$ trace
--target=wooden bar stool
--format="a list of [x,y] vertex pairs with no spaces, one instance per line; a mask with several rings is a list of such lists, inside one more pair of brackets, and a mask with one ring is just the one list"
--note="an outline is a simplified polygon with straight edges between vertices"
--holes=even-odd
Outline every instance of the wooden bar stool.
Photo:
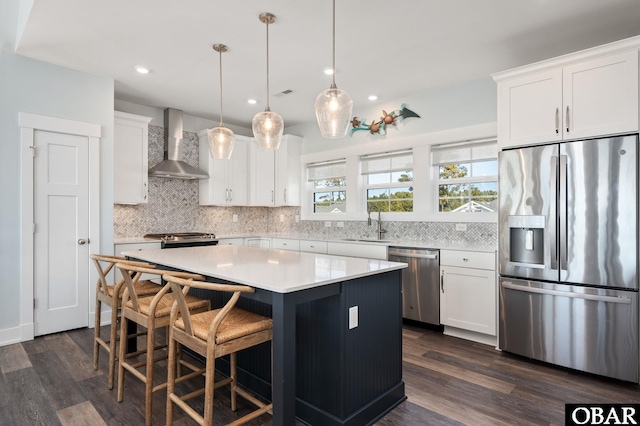
[[[241,395],[260,408],[229,424],[236,425],[245,423],[271,410],[273,404],[265,404],[252,395],[237,386],[237,352],[244,349],[272,340],[272,319],[234,307],[241,293],[251,293],[255,291],[252,287],[239,285],[228,285],[188,280],[166,275],[162,277],[171,284],[173,293],[177,295],[176,302],[171,313],[171,323],[169,331],[167,394],[167,424],[172,426],[174,403],[200,424],[207,426],[212,425],[213,411],[214,389],[229,384],[231,385],[231,409],[236,412],[236,393]],[[176,356],[179,345],[183,345],[206,358],[204,388],[182,396],[175,394],[176,372]],[[208,290],[233,293],[230,299],[223,308],[196,314],[189,312],[186,295],[191,287]],[[215,359],[230,353],[230,377],[215,383]],[[204,415],[201,415],[184,401],[204,393]]]
[[[142,274],[153,274],[159,276],[177,276],[187,279],[203,279],[200,275],[188,273],[162,270],[130,265],[126,263],[119,263],[115,266],[120,270],[126,286],[121,307],[121,335],[126,332],[126,320],[132,321],[141,326],[145,327],[147,331],[147,339],[145,360],[137,363],[130,363],[125,354],[125,339],[120,340],[120,359],[118,373],[118,403],[123,400],[125,369],[145,384],[145,424],[150,426],[152,417],[152,399],[153,393],[166,387],[167,382],[154,386],[154,363],[168,358],[166,355],[155,358],[155,351],[166,347],[166,345],[155,346],[155,329],[169,326],[171,308],[176,300],[175,294],[169,292],[171,286],[167,283],[157,294],[146,296],[138,294],[135,280]],[[191,296],[185,296],[184,301],[186,312],[204,312],[210,310],[210,301]],[[144,374],[137,369],[145,367]],[[188,375],[183,378],[188,379],[192,375]],[[136,273],[132,279],[132,273]]]
[[[108,389],[114,389],[115,364],[118,352],[115,343],[119,340],[117,323],[118,315],[120,311],[121,301],[125,286],[123,278],[117,279],[114,285],[107,284],[107,276],[118,262],[153,268],[150,264],[142,262],[128,261],[124,257],[108,255],[92,254],[90,256],[94,263],[98,272],[98,278],[96,288],[94,341],[94,370],[98,370],[99,358],[99,347],[103,347],[109,355],[108,368]],[[103,303],[111,307],[111,319],[109,340],[101,339],[101,308]],[[154,294],[161,290],[161,286],[150,281],[142,280],[136,280],[136,290],[138,294],[145,295]],[[136,354],[128,354],[131,356]]]

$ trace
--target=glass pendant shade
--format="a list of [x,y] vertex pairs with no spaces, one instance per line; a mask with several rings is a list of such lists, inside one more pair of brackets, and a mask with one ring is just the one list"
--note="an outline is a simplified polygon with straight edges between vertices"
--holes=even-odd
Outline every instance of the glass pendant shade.
[[322,137],[331,139],[340,138],[346,136],[352,116],[353,105],[353,101],[348,93],[333,86],[332,87],[320,93],[317,97],[315,103],[315,108],[316,116]]
[[231,130],[225,127],[218,127],[208,130],[208,144],[209,150],[213,158],[218,159],[230,159],[232,154],[235,142],[235,135]]
[[279,148],[282,138],[284,127],[284,123],[282,118],[278,113],[266,110],[255,115],[252,122],[252,127],[255,140],[258,147],[262,149],[271,149],[275,150]]

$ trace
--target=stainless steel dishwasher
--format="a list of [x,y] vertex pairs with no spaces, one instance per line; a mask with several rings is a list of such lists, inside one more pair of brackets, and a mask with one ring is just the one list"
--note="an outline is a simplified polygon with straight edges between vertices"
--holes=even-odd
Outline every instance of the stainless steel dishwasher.
[[407,263],[409,267],[402,270],[403,318],[440,326],[439,254],[439,250],[407,247],[388,247],[388,260]]

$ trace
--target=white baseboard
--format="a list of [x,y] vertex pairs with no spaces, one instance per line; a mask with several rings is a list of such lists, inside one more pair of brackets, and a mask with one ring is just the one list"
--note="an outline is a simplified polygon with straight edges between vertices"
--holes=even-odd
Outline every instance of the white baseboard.
[[496,347],[497,345],[497,336],[493,336],[485,334],[457,328],[453,327],[445,326],[444,329],[443,334],[468,340],[473,341],[479,343],[490,345]]
[[0,330],[0,346],[4,346],[22,342],[23,341],[33,340],[34,336],[34,327],[33,323],[21,325],[13,328]]

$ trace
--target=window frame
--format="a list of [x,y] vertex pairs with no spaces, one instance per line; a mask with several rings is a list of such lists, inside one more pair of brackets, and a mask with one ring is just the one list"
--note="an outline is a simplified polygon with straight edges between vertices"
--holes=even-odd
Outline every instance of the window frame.
[[[409,186],[413,188],[415,183],[414,168],[414,155],[412,149],[403,149],[401,150],[360,156],[360,172],[363,178],[362,192],[364,200],[364,207],[368,212],[370,203],[368,195],[369,190],[383,189],[390,190],[397,188],[403,188]],[[400,173],[410,169],[399,167],[394,168],[392,164],[393,157],[401,157],[404,156],[411,156],[411,174],[412,180],[404,182],[394,182],[390,179],[388,183],[370,184],[368,181],[369,176],[374,175],[389,174],[391,179],[394,173]],[[367,161],[376,160],[389,159],[390,163],[390,167],[376,172],[372,172],[364,171],[364,166]],[[411,193],[412,211],[390,211],[392,199],[390,198],[386,200],[390,210],[383,210],[382,213],[397,214],[408,214],[414,212],[414,190],[412,189]]]
[[[497,129],[497,122],[489,122],[470,126],[429,133],[416,134],[403,138],[373,140],[365,137],[360,141],[348,139],[343,140],[332,149],[326,149],[327,143],[325,139],[305,139],[306,152],[302,154],[300,163],[301,191],[300,219],[306,221],[323,221],[325,226],[337,227],[335,222],[350,221],[366,221],[368,216],[366,209],[366,198],[362,188],[365,182],[360,172],[359,160],[361,155],[381,153],[392,150],[412,149],[414,158],[413,202],[414,212],[382,212],[382,221],[409,222],[433,222],[498,223],[498,213],[471,214],[455,212],[443,214],[437,212],[437,192],[433,183],[439,177],[431,165],[431,149],[433,145],[483,139],[496,139]],[[307,164],[330,160],[337,158],[346,158],[347,172],[347,213],[337,214],[312,212],[311,186],[307,180]],[[329,235],[333,232],[330,228],[326,228]]]

